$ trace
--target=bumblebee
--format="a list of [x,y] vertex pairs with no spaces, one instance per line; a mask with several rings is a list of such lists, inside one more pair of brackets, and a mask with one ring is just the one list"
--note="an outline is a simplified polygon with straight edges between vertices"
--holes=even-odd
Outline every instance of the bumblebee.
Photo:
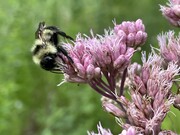
[[73,61],[66,51],[59,43],[59,35],[63,37],[72,41],[74,41],[72,37],[68,36],[65,32],[61,31],[57,27],[53,26],[46,26],[44,22],[40,22],[38,27],[35,33],[35,42],[31,49],[31,50],[33,57],[32,57],[35,64],[42,66],[40,67],[48,71],[50,71],[56,73],[61,73],[61,69],[66,67],[65,66],[64,62],[64,57],[66,57],[70,63],[73,63]]

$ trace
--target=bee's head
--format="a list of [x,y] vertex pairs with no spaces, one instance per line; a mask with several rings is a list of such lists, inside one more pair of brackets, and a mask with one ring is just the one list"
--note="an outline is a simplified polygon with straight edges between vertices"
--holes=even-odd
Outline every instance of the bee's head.
[[54,46],[58,45],[58,35],[62,35],[61,36],[68,39],[73,40],[73,38],[67,35],[66,34],[66,33],[62,31],[58,28],[55,26],[47,26],[46,27],[45,22],[40,22],[37,30],[35,34],[35,38],[38,39],[42,40],[44,43],[49,42],[54,45],[56,45]]
[[47,26],[46,27],[45,22],[40,22],[37,29],[35,33],[35,38],[38,39],[42,40],[45,44],[45,42],[50,42],[54,44],[55,45],[59,44],[58,43],[58,35],[59,29],[57,27],[53,26]]

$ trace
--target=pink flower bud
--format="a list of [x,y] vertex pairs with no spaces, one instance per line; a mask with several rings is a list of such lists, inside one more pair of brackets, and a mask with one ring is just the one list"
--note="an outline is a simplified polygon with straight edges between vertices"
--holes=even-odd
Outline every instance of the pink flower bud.
[[86,73],[88,79],[92,79],[94,77],[95,69],[93,65],[91,64],[87,66]]
[[88,130],[88,135],[113,135],[109,129],[104,129],[101,124],[100,121],[98,126],[97,124],[98,132],[97,134],[93,132],[89,132]]
[[159,89],[158,87],[158,83],[157,80],[149,79],[148,78],[147,85],[147,90],[148,96],[153,97],[154,98]]
[[98,67],[95,68],[95,73],[94,73],[96,78],[101,77],[101,69]]
[[142,96],[137,92],[133,92],[132,90],[131,94],[131,98],[132,100],[135,104],[139,110],[144,111],[145,105],[144,100],[143,102]]
[[141,77],[144,84],[146,84],[150,76],[150,72],[148,67],[143,67]]
[[147,38],[146,34],[147,35],[145,32],[146,35],[143,35],[145,34],[141,31],[138,31],[135,36],[135,44],[143,44],[144,38],[146,39]]
[[136,26],[131,23],[128,27],[128,32],[133,34],[134,33],[138,32],[136,30]]
[[180,5],[174,5],[172,8],[172,9],[177,16],[180,17]]
[[144,27],[143,23],[141,19],[137,19],[139,20],[136,20],[135,25],[136,29],[140,31],[145,31],[145,25]]
[[120,54],[125,54],[127,50],[127,48],[126,44],[122,43],[120,44],[118,45],[120,45],[120,49],[119,50]]
[[128,105],[127,114],[128,119],[132,119],[131,124],[142,127],[145,127],[146,121],[147,121],[145,115],[144,117],[144,113],[137,108],[136,108],[135,104],[132,103]]
[[114,104],[106,102],[103,102],[102,105],[105,110],[110,113],[111,113],[117,117],[125,117],[126,116],[124,112],[116,106]]
[[134,76],[134,80],[135,84],[133,85],[135,85],[137,90],[143,95],[147,93],[147,92],[146,88],[144,84],[139,76]]
[[133,46],[135,41],[135,35],[132,33],[130,33],[127,37],[127,45],[129,46]]
[[156,94],[154,98],[153,107],[154,110],[156,111],[160,106],[164,104],[165,101],[164,100],[166,96],[160,89]]
[[145,28],[142,22],[143,21],[139,19],[135,22],[131,22],[127,21],[128,22],[121,22],[123,23],[119,25],[115,25],[114,30],[115,34],[121,38],[123,37],[122,43],[123,42],[125,42],[125,44],[131,47],[137,48],[139,46],[143,44],[144,44],[145,41],[147,37],[147,34],[145,32]]
[[125,56],[129,61],[130,59],[134,53],[134,51],[135,53],[134,48],[129,48],[131,47],[127,48],[127,50],[125,54]]
[[180,1],[178,0],[169,0],[170,3],[176,5],[180,5]]
[[86,56],[86,57],[83,62],[84,64],[84,68],[86,68],[90,65],[92,64],[92,58],[90,56]]
[[117,69],[118,68],[119,68],[123,65],[126,60],[124,55],[120,55],[114,62],[113,67]]
[[130,103],[128,99],[123,96],[120,96],[120,98],[119,96],[117,100],[123,104],[123,106],[126,106],[127,107],[129,103]]
[[80,60],[77,58],[73,57],[73,62],[76,63],[80,63]]
[[[118,135],[136,135],[136,132],[134,128],[133,127],[129,127],[131,128],[128,128],[128,130],[124,130],[121,132],[122,133]],[[140,135],[140,134],[139,133],[139,135]]]
[[82,64],[78,63],[76,63],[76,66],[79,72],[78,73],[79,76],[84,77],[85,75],[85,69]]
[[125,42],[126,40],[126,36],[127,36],[125,32],[123,30],[119,30],[117,33],[117,34],[120,38],[122,42]]
[[157,37],[159,42],[160,50],[160,52],[162,56],[165,60],[167,62],[173,61],[178,63],[179,66],[180,64],[180,36],[177,36],[176,38],[174,31],[168,31],[170,32],[163,34],[157,36],[159,37]]

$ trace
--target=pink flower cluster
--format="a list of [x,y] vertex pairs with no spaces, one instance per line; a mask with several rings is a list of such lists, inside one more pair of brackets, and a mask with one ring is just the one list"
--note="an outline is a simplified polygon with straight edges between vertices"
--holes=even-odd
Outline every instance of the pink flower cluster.
[[173,62],[169,64],[167,68],[162,68],[163,63],[163,59],[158,55],[153,53],[149,56],[147,60],[146,59],[145,52],[142,57],[143,64],[141,69],[139,72],[136,68],[138,67],[133,65],[128,67],[128,76],[130,80],[130,89],[129,89],[131,100],[124,96],[118,97],[118,101],[121,103],[122,107],[121,107],[115,102],[103,98],[102,103],[105,110],[119,118],[124,118],[127,122],[125,123],[121,122],[122,127],[127,130],[133,126],[138,134],[158,134],[161,130],[161,124],[170,109],[170,105],[174,104],[175,98],[172,94],[171,89],[172,89],[173,81],[175,81],[175,77],[179,75],[180,68]]
[[166,62],[170,62],[173,61],[178,63],[179,66],[180,64],[180,40],[179,36],[180,38],[180,32],[179,34],[176,38],[175,36],[175,32],[171,31],[168,32],[164,34],[158,35],[158,39],[160,48],[160,53]]
[[144,43],[147,37],[144,26],[141,20],[139,19],[135,22],[124,22],[121,24],[117,25],[115,24],[114,30],[108,30],[110,31],[105,30],[105,34],[102,36],[98,35],[94,36],[93,32],[91,32],[92,37],[83,37],[79,34],[76,39],[74,43],[74,45],[68,43],[64,43],[63,47],[67,48],[70,57],[73,59],[74,63],[74,67],[72,68],[70,67],[65,70],[66,75],[65,79],[68,81],[73,82],[87,82],[93,78],[97,78],[101,76],[101,73],[107,74],[107,71],[113,72],[115,76],[117,71],[122,71],[127,67],[134,52],[136,47]]
[[[124,22],[118,25],[116,23],[113,30],[105,30],[105,34],[103,36],[99,35],[94,35],[91,30],[91,37],[86,36],[82,37],[81,34],[78,35],[73,45],[69,43],[64,43],[63,45],[74,62],[73,64],[68,62],[68,59],[65,63],[65,68],[63,69],[65,81],[70,82],[84,83],[88,83],[92,88],[102,95],[111,99],[116,100],[116,93],[123,93],[116,90],[116,83],[120,76],[124,74],[124,79],[126,75],[127,68],[131,61],[131,58],[136,50],[136,48],[144,43],[147,37],[145,30],[144,25],[140,19],[136,20],[138,21],[132,22]],[[102,79],[104,75],[106,81]],[[132,36],[134,38],[128,38]],[[119,34],[124,33],[125,35]],[[127,37],[126,39],[125,41],[125,37]],[[123,91],[123,89],[120,90]]]
[[[167,134],[174,135],[175,133],[169,130],[162,130],[161,125],[168,112],[170,111],[170,106],[173,105],[180,110],[180,96],[178,78],[180,71],[180,34],[176,37],[174,32],[170,31],[164,34],[159,35],[158,38],[160,49],[151,49],[152,53],[146,59],[146,53],[142,53],[142,66],[136,63],[132,63],[131,59],[133,55],[145,42],[147,38],[147,34],[145,31],[145,27],[142,21],[139,19],[133,22],[125,21],[119,24],[114,23],[114,28],[109,30],[105,30],[104,35],[95,35],[91,30],[91,36],[86,36],[78,35],[73,43],[63,43],[63,47],[67,50],[68,54],[72,59],[74,63],[71,63],[64,57],[64,68],[62,68],[64,75],[64,80],[68,82],[81,83],[87,83],[97,92],[102,95],[102,107],[108,112],[115,116],[118,123],[124,130],[118,135],[128,135],[143,134],[147,135],[154,134],[164,135]],[[168,6],[161,6],[161,10],[164,16],[175,26],[180,26],[180,0],[170,0]],[[111,131],[104,129],[99,123],[98,130],[98,135],[112,135]],[[172,85],[177,89],[177,94],[172,92]],[[94,132],[88,132],[89,135],[97,135]],[[128,92],[125,92],[127,88]]]
[[[97,92],[102,95],[102,105],[104,110],[114,115],[121,126],[124,130],[120,135],[150,134],[163,134],[168,133],[173,134],[173,131],[163,130],[160,128],[163,121],[170,109],[170,105],[174,105],[178,109],[180,109],[180,96],[172,94],[172,85],[179,80],[175,78],[179,75],[180,56],[179,51],[180,53],[180,40],[179,36],[175,37],[172,31],[158,36],[158,39],[160,47],[159,51],[160,55],[156,53],[153,48],[151,53],[146,60],[146,54],[142,52],[142,66],[136,63],[131,63],[131,59],[136,49],[145,43],[147,36],[142,20],[139,19],[134,22],[123,22],[120,24],[115,24],[114,29],[109,30],[105,30],[104,35],[94,35],[91,30],[91,37],[79,35],[73,43],[64,43],[63,46],[67,50],[68,54],[72,59],[74,63],[71,63],[65,59],[65,68],[63,68],[64,76],[65,81],[69,82],[84,83],[88,84]],[[103,129],[100,124],[98,127],[98,135],[113,135],[109,130]],[[125,86],[128,86],[129,98],[126,97],[125,92]],[[95,135],[95,132],[88,132],[89,135]],[[178,85],[176,89],[180,89]]]
[[121,23],[123,24],[117,25],[115,26],[114,29],[115,34],[119,36],[122,40],[123,41],[125,42],[127,46],[134,47],[138,47],[139,45],[143,45],[145,42],[147,37],[147,33],[145,32],[145,28],[142,22],[142,20],[138,19],[137,21],[133,22],[128,21],[126,22]]
[[169,0],[169,4],[168,2],[167,6],[159,6],[161,7],[160,11],[161,10],[163,15],[171,24],[175,26],[180,27],[180,0]]
[[88,132],[88,135],[113,135],[109,129],[104,129],[101,124],[100,122],[98,126],[97,125],[98,131],[98,133],[97,134],[92,131],[93,132]]
[[[98,133],[90,132],[88,132],[88,135],[113,135],[109,129],[104,129],[101,124],[100,122],[98,126],[97,125],[98,131]],[[132,127],[128,128],[126,131],[125,129],[119,134],[117,135],[136,135],[136,132],[134,128]],[[139,134],[137,135],[141,135],[143,134]]]

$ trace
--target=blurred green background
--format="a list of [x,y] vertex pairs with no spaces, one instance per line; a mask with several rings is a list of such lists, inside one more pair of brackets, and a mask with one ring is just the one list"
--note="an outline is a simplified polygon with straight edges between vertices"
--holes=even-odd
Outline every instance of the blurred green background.
[[[59,87],[56,86],[62,79],[62,75],[53,74],[42,70],[32,62],[30,48],[34,41],[34,33],[40,21],[45,21],[47,24],[59,26],[64,31],[73,37],[80,32],[88,35],[91,28],[95,33],[102,34],[105,28],[113,27],[112,20],[116,19],[117,24],[125,20],[129,20],[133,21],[140,18],[144,21],[148,35],[148,40],[142,49],[149,51],[151,43],[153,46],[157,45],[156,35],[164,31],[174,29],[161,15],[158,4],[163,4],[168,1],[161,0],[157,1],[149,0],[88,0],[35,0],[28,1],[20,0],[1,0],[0,9],[0,95],[0,135],[82,135],[87,134],[87,130],[96,130],[96,126],[100,120],[104,128],[110,128],[115,135],[119,133],[121,129],[116,123],[113,116],[103,111],[100,100],[100,96],[87,85],[66,83]],[[178,127],[180,124],[180,120],[178,111],[174,110],[172,111],[177,115],[176,117],[170,113],[163,125],[164,128],[171,129],[180,133],[180,129]],[[132,59],[140,61],[140,54],[138,54]]]

